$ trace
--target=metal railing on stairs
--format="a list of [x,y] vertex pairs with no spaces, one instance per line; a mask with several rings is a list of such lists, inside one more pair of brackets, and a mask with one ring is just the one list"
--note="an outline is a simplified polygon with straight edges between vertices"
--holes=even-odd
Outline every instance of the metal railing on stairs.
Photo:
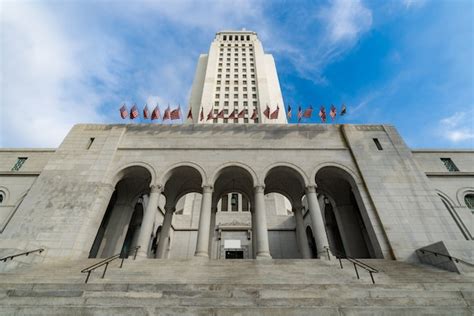
[[375,284],[375,282],[373,274],[379,272],[377,269],[353,257],[347,255],[338,251],[325,246],[324,248],[325,248],[329,261],[330,259],[330,253],[331,253],[339,260],[340,268],[343,269],[342,259],[344,259],[352,263],[358,280],[360,277],[357,267],[358,266],[363,269],[367,271],[370,275],[372,283]]
[[[447,258],[451,261],[453,261],[456,263],[462,263],[467,265],[471,267],[474,267],[474,264],[465,260],[449,255],[448,255],[438,252],[430,250],[422,249],[418,249],[415,251],[420,252],[423,254],[427,253],[431,255],[443,257]],[[460,273],[459,270],[458,273]]]
[[[81,269],[81,273],[87,273],[87,277],[86,278],[85,283],[87,283],[90,277],[91,273],[92,272],[98,268],[105,265],[105,267],[101,277],[102,279],[104,278],[109,264],[113,261],[120,258],[121,262],[119,268],[123,268],[123,263],[126,257],[126,254],[122,251],[121,253],[111,256],[82,270]],[[133,251],[134,251],[133,261],[134,260],[135,260],[137,255],[138,249],[141,247],[139,246],[136,247],[131,249],[128,253],[128,254]]]
[[0,261],[7,262],[8,259],[13,260],[13,258],[21,256],[27,256],[31,253],[33,253],[37,252],[41,254],[45,249],[41,248],[40,248],[33,250],[24,252],[17,254],[11,255],[1,258],[0,257]]

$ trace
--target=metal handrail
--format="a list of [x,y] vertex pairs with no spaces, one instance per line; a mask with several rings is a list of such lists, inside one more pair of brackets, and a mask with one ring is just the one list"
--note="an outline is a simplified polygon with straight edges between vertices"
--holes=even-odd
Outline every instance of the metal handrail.
[[436,256],[440,256],[448,258],[448,259],[457,263],[461,262],[470,266],[474,267],[474,264],[462,259],[449,255],[448,255],[433,251],[424,249],[419,249],[415,250],[418,251],[422,253],[423,254],[426,252],[432,254]]
[[337,259],[338,259],[340,264],[340,268],[343,269],[342,259],[345,259],[349,261],[353,264],[357,278],[357,279],[361,279],[358,272],[357,267],[358,266],[366,270],[370,275],[373,284],[375,284],[375,279],[374,281],[373,273],[378,273],[379,271],[375,268],[355,258],[342,253],[336,250],[334,250],[326,246],[324,247],[326,250],[328,255],[328,259],[330,257],[329,252],[333,253]]
[[6,262],[9,259],[13,260],[13,258],[24,255],[27,256],[31,253],[39,252],[40,254],[46,249],[40,248],[33,250],[24,252],[22,253],[17,254],[8,256],[6,257],[0,258],[0,261]]
[[[122,268],[124,260],[125,260],[125,255],[122,251],[121,253],[113,255],[82,270],[81,269],[81,273],[87,273],[87,276],[85,282],[86,283],[88,282],[91,272],[92,272],[96,269],[104,265],[105,265],[105,267],[101,277],[103,279],[105,276],[109,263],[115,260],[115,259],[122,258],[119,268]],[[133,259],[134,260],[136,259],[137,253],[140,246],[136,246],[136,247],[130,250],[129,253],[134,250],[135,251]]]

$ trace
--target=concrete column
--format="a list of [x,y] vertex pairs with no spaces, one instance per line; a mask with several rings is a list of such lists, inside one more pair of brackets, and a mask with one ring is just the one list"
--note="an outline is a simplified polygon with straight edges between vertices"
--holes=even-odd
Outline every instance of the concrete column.
[[238,212],[242,212],[242,199],[243,201],[242,197],[242,194],[239,193],[238,196]]
[[310,259],[312,258],[304,226],[304,221],[302,212],[302,208],[303,207],[299,206],[292,209],[295,217],[296,227],[296,231],[299,248],[304,259]]
[[173,215],[175,210],[175,206],[165,206],[165,213],[164,217],[160,234],[160,238],[158,242],[157,248],[156,257],[160,259],[164,259],[166,254],[166,252],[169,242],[170,231],[172,222]]
[[262,258],[271,258],[269,248],[268,233],[266,217],[266,213],[264,195],[264,185],[254,187],[255,201],[255,217],[256,221],[257,253],[257,259]]
[[212,257],[214,243],[215,243],[214,235],[215,233],[216,219],[217,209],[217,205],[213,205],[211,209],[211,221],[209,233],[209,238],[210,242],[209,243],[209,248],[208,252],[210,257]]
[[329,246],[323,218],[322,214],[317,197],[315,185],[311,185],[306,187],[306,195],[308,203],[313,228],[313,232],[315,239],[317,251],[318,252],[317,257],[321,259],[327,259],[327,256],[325,254],[325,247]]
[[256,259],[257,249],[257,243],[256,230],[257,232],[256,226],[256,222],[255,209],[252,205],[251,214],[251,218],[252,236],[252,250],[253,258]]
[[209,250],[209,241],[211,218],[211,212],[212,196],[213,190],[212,186],[203,186],[203,190],[201,207],[197,240],[195,256],[202,257],[209,257],[208,248]]
[[147,258],[149,245],[153,232],[155,215],[159,203],[159,199],[161,194],[161,186],[157,185],[152,185],[147,206],[145,210],[138,239],[138,244],[140,248],[137,253],[137,256]]

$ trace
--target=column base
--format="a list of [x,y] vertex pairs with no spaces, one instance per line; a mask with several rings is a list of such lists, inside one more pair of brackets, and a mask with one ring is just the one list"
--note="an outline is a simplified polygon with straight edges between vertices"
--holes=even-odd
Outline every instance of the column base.
[[257,254],[256,259],[257,260],[271,260],[272,258],[270,254],[268,253],[259,253],[261,254]]
[[194,257],[205,258],[209,258],[209,256],[207,252],[196,252],[194,256]]

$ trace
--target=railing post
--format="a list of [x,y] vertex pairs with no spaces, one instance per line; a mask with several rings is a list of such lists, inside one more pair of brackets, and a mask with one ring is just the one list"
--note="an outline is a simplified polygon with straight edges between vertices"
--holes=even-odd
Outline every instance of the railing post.
[[373,284],[375,284],[375,283],[372,271],[369,271],[370,276]]
[[107,270],[107,268],[109,263],[108,261],[105,265],[105,267],[101,278],[103,279]]
[[91,271],[88,271],[87,277],[86,278],[85,283],[86,285],[88,281],[91,273]]
[[135,260],[137,256],[137,253],[140,247],[141,246],[137,246],[135,249],[135,252],[133,260]]
[[357,279],[360,279],[356,264],[353,262],[354,267],[357,277]]
[[327,257],[328,257],[328,261],[330,261],[330,256],[329,249],[330,248],[326,247]]
[[340,267],[342,270],[343,268],[341,257],[337,258],[339,259]]
[[121,264],[120,264],[119,268],[122,268],[123,267],[123,263],[125,258],[124,255],[121,260]]

